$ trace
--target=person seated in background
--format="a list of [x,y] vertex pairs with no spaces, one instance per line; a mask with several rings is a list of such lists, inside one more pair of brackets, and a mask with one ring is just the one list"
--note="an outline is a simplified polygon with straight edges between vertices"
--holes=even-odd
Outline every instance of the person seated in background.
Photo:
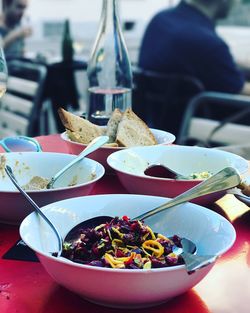
[[32,30],[31,27],[25,27],[21,25],[21,21],[25,11],[28,5],[28,0],[3,0],[3,12],[0,18],[0,35],[2,38],[2,45],[4,50],[5,56],[7,60],[14,58],[19,58],[24,56],[24,39],[32,34]]
[[241,93],[250,94],[250,84],[245,82],[245,78],[243,74],[236,64],[228,46],[216,32],[215,23],[219,19],[227,17],[231,8],[237,0],[183,0],[176,6],[172,8],[163,10],[155,15],[147,27],[143,38],[139,55],[138,66],[144,69],[164,73],[176,73],[190,75],[199,79],[203,84],[206,90],[231,93]]

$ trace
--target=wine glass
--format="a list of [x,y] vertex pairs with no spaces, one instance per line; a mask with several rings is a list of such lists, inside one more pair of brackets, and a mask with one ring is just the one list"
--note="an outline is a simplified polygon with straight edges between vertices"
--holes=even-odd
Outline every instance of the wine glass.
[[7,66],[7,64],[5,58],[4,52],[2,48],[0,46],[0,100],[5,93],[7,88],[8,71]]

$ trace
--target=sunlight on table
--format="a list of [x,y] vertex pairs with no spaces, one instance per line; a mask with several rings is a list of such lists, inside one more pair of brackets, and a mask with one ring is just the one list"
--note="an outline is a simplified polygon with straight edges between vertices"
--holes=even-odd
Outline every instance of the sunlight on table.
[[[250,281],[247,279],[243,279],[249,275],[249,267],[247,259],[249,258],[250,248],[250,244],[246,242],[237,248],[240,249],[240,253],[235,258],[226,260],[220,263],[220,259],[218,262],[204,280],[194,288],[202,297],[202,298],[212,312],[248,312],[248,304],[243,302],[242,299],[249,299]],[[241,297],[237,296],[235,287],[239,281],[240,282],[239,293],[241,293]],[[211,292],[211,290],[214,286],[218,286],[215,292]],[[235,311],[231,311],[233,307]],[[224,283],[227,276],[226,283]]]

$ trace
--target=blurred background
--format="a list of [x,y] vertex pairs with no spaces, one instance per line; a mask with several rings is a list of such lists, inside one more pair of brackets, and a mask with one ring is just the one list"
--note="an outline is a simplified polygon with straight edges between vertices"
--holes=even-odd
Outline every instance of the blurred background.
[[[27,56],[34,57],[38,54],[44,56],[50,60],[56,60],[60,58],[61,50],[61,41],[65,19],[70,19],[71,31],[74,42],[75,56],[84,57],[88,58],[92,46],[95,39],[99,20],[101,14],[102,0],[30,0],[25,15],[23,19],[23,23],[30,23],[33,28],[33,35],[26,40],[26,52]],[[143,31],[146,24],[155,12],[167,6],[173,5],[179,1],[173,0],[120,0],[119,5],[120,17],[125,29],[125,34],[127,45],[131,55],[132,61],[136,61],[138,48]]]
[[[33,28],[33,35],[26,40],[26,55],[30,57],[35,57],[40,54],[45,57],[50,61],[58,60],[61,56],[61,40],[65,18],[70,20],[72,36],[74,41],[75,57],[80,57],[88,58],[92,46],[96,35],[99,20],[101,12],[102,0],[30,0],[28,8],[22,23],[30,23]],[[132,63],[137,61],[138,50],[145,27],[153,15],[158,11],[166,7],[171,6],[179,2],[178,0],[119,0],[119,6],[120,16],[124,30],[124,34]],[[237,60],[246,62],[250,57],[250,46],[249,42],[250,34],[250,1],[246,0],[242,0],[235,6],[227,20],[223,20],[218,27],[218,31],[226,40],[231,48],[233,53]]]

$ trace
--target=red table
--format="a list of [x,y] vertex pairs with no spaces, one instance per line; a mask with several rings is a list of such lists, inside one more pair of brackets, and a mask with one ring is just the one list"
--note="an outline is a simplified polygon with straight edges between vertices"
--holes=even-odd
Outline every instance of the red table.
[[[250,311],[250,210],[233,221],[237,234],[237,239],[231,250],[220,258],[207,276],[194,288],[188,292],[162,305],[153,308],[136,310],[130,310],[130,312],[165,313],[246,313]],[[128,312],[124,310],[105,308],[88,302],[54,282],[39,263],[33,262],[10,260],[0,258],[0,313],[66,313],[79,312],[94,313],[101,312],[105,313]],[[0,224],[0,257],[19,239],[18,227]],[[126,193],[115,176],[105,176],[95,187],[92,194],[111,193]],[[68,152],[65,144],[59,139],[58,135],[52,135],[45,137],[39,137],[38,139],[42,145],[44,151],[55,151]]]

